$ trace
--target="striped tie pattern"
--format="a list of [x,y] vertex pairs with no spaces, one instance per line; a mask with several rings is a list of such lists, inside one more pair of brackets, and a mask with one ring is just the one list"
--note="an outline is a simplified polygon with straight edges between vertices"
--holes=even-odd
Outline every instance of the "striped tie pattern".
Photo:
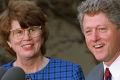
[[111,76],[112,76],[109,70],[109,68],[106,68],[105,73],[105,80],[111,80]]

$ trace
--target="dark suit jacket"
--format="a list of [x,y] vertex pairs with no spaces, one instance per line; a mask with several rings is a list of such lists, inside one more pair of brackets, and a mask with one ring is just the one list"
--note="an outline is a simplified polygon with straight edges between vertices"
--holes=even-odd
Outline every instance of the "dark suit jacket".
[[103,79],[104,75],[104,70],[103,63],[101,63],[97,65],[85,78],[85,80],[105,80]]

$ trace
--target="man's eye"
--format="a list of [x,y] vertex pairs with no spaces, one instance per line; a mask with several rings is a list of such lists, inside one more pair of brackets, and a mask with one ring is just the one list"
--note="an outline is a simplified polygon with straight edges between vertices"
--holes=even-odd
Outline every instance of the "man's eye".
[[92,30],[88,29],[86,30],[84,30],[84,34],[87,36],[91,34],[92,32]]
[[99,28],[99,31],[102,32],[106,32],[107,30],[107,28]]
[[89,30],[87,31],[85,31],[85,33],[89,33],[91,31]]
[[87,34],[91,33],[91,30],[87,30],[86,29],[85,34]]

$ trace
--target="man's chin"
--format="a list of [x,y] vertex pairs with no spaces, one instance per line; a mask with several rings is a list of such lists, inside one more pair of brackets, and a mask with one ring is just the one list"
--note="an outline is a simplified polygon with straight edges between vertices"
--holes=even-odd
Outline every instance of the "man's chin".
[[104,61],[104,58],[99,56],[95,56],[95,59],[100,62]]

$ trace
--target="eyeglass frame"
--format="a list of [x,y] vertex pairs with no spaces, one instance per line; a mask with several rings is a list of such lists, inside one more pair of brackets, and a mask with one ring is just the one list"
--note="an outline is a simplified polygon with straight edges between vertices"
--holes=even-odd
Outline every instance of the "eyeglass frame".
[[[32,26],[30,27],[29,27],[25,29],[19,28],[14,30],[10,30],[10,34],[13,34],[13,37],[18,40],[22,40],[25,34],[26,29],[29,33],[30,37],[32,37],[32,38],[39,36],[40,35],[42,30],[42,26]],[[38,29],[38,32],[40,32],[36,34],[36,36],[35,35],[35,33],[30,32],[30,29],[34,29],[32,28],[36,29],[34,28]],[[16,38],[15,36],[15,32],[17,32],[17,30],[22,31],[21,35],[20,33],[21,36],[18,35],[20,34],[16,34]],[[32,35],[33,35],[34,36],[32,36]],[[18,38],[18,36],[19,36],[19,37]]]

